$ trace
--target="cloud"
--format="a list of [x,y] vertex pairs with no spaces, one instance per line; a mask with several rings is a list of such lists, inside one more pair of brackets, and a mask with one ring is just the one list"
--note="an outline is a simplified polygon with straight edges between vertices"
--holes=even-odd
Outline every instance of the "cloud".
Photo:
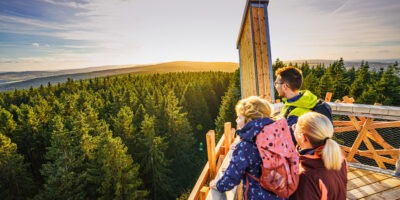
[[41,44],[34,42],[36,43],[32,43],[32,46],[37,47],[41,46],[39,45]]
[[41,0],[44,2],[60,6],[68,7],[73,8],[84,8],[85,6],[85,4],[83,3],[79,3],[74,1],[70,1],[66,2],[64,1],[62,2],[54,0]]

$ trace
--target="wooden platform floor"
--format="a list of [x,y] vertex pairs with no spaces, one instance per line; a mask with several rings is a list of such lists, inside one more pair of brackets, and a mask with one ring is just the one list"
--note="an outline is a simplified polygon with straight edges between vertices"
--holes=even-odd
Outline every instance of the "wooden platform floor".
[[400,199],[400,178],[386,174],[352,167],[349,167],[348,175],[347,194],[347,199],[373,199],[386,200]]

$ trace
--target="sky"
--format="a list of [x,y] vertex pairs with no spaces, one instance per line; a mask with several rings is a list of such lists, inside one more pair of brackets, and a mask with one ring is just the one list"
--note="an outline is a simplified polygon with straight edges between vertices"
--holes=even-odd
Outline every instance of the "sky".
[[[240,62],[236,44],[246,3],[245,0],[66,0],[0,0],[0,71],[27,71],[68,69],[108,65],[137,64],[146,64],[175,61],[187,61]],[[344,60],[400,59],[400,0],[269,0],[268,11],[272,60],[323,59],[339,60],[342,56]]]

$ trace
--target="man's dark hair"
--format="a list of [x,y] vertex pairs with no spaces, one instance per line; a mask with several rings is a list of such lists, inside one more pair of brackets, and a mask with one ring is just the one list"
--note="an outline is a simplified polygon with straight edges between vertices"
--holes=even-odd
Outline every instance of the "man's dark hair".
[[281,77],[281,82],[288,84],[290,89],[294,90],[298,90],[301,87],[303,79],[301,70],[295,67],[291,66],[287,66],[279,69],[276,71],[275,75]]

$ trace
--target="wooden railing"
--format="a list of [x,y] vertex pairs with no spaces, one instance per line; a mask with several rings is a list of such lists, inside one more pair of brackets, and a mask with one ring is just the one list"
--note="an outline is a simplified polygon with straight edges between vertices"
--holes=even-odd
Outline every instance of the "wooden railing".
[[[350,120],[348,121],[334,120],[334,130],[335,134],[344,132],[357,131],[357,136],[351,147],[341,145],[342,151],[348,162],[360,162],[353,157],[356,155],[373,159],[379,167],[385,169],[385,163],[395,165],[399,160],[400,151],[398,147],[396,148],[386,142],[376,129],[397,127],[398,138],[400,139],[400,107],[372,105],[353,104],[354,100],[350,98],[344,97],[342,102],[328,102],[332,109],[333,115],[348,116]],[[232,135],[235,131],[231,127],[231,123],[225,123],[225,129],[224,134],[215,148],[215,132],[210,130],[207,134],[207,142],[208,160],[189,198],[191,200],[206,199],[210,189],[205,184],[216,177],[217,173],[223,173],[225,167],[220,167],[222,162],[229,164],[230,159],[229,150],[231,144],[233,140]],[[273,104],[273,110],[278,111],[284,105],[281,103]],[[368,150],[359,150],[361,143],[364,143]],[[371,142],[372,141],[381,146],[381,149],[377,149]],[[382,119],[388,121],[374,121],[374,119]],[[330,97],[328,94],[326,100],[329,101]],[[242,188],[238,186],[238,195],[240,189]],[[209,196],[208,199],[214,199]],[[242,199],[240,197],[236,199]]]
[[202,171],[189,197],[189,200],[205,199],[210,189],[205,184],[216,177],[217,172],[220,168],[224,159],[229,153],[231,145],[234,139],[233,137],[235,129],[231,128],[231,124],[232,123],[228,122],[224,124],[224,133],[220,139],[217,145],[215,145],[215,133],[212,129],[206,134],[208,161]]
[[[348,121],[334,121],[334,132],[339,133],[351,131],[357,131],[357,136],[351,147],[341,145],[341,148],[345,156],[347,161],[360,162],[353,157],[357,155],[375,160],[377,166],[383,169],[387,169],[384,163],[395,165],[398,159],[399,153],[399,149],[394,147],[387,142],[376,129],[400,127],[400,107],[385,106],[377,105],[369,105],[353,104],[354,100],[346,97],[344,97],[343,103],[332,104],[331,106],[334,114],[338,115],[347,115],[350,120]],[[367,148],[367,150],[360,150],[360,147],[363,142]],[[373,141],[381,147],[381,149],[376,149],[371,141]],[[376,119],[392,120],[394,121],[373,121]]]

